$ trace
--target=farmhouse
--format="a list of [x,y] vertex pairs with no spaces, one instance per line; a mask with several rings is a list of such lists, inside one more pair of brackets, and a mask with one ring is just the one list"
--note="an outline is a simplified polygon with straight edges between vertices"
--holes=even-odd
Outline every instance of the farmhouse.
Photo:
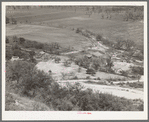
[[15,61],[20,60],[18,56],[12,56],[11,61]]
[[92,55],[90,54],[89,54],[85,55],[85,56],[90,59],[91,57],[92,59]]

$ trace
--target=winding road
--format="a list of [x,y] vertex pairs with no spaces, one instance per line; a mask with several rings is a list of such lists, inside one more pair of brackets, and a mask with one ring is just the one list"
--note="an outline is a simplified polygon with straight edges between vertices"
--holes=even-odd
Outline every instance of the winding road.
[[[73,85],[74,84],[77,82],[79,82],[83,87],[84,85],[84,89],[91,88],[94,92],[98,91],[102,93],[107,93],[111,94],[115,96],[122,97],[129,99],[140,99],[144,100],[144,93],[143,91],[129,88],[123,88],[118,86],[114,86],[102,85],[97,84],[85,83],[89,80],[65,80],[61,81],[56,81],[62,86],[66,86],[66,83],[69,83]],[[92,81],[97,82],[97,80],[90,80]]]

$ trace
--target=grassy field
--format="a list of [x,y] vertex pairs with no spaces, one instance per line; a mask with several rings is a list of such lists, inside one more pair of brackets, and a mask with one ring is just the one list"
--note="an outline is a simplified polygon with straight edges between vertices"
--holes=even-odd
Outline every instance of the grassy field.
[[133,40],[137,44],[142,45],[143,41],[143,23],[137,22],[127,22],[116,20],[112,20],[102,19],[101,20],[100,15],[92,15],[90,18],[86,15],[83,16],[70,18],[52,21],[53,20],[46,21],[46,23],[56,25],[58,23],[59,25],[66,26],[72,28],[77,28],[77,27],[86,29],[98,34],[98,33],[103,35],[103,36],[108,38],[110,41],[114,41],[118,39],[118,38],[129,39]]
[[[91,31],[97,34],[100,34],[107,38],[111,41],[115,41],[120,38],[125,39],[130,39],[134,41],[138,46],[138,47],[142,47],[143,45],[143,23],[139,22],[140,21],[135,22],[129,21],[122,21],[122,15],[120,14],[113,14],[111,20],[107,19],[101,19],[101,14],[96,14],[98,13],[92,14],[89,18],[89,16],[85,14],[85,11],[80,11],[75,12],[72,10],[67,11],[65,10],[58,10],[54,9],[50,10],[45,8],[46,9],[42,9],[36,10],[38,9],[33,9],[32,11],[26,10],[19,10],[23,12],[21,13],[15,12],[11,14],[9,13],[6,15],[9,17],[13,15],[13,19],[14,17],[18,22],[19,23],[31,24],[35,24],[53,27],[63,28],[67,28],[65,29],[52,29],[52,33],[50,28],[45,30],[42,29],[40,31],[39,29],[40,35],[44,34],[44,39],[47,40],[47,37],[57,42],[62,40],[64,39],[57,39],[59,36],[64,34],[64,33],[69,35],[69,37],[71,37],[70,30],[68,29],[77,28],[83,28]],[[32,32],[28,35],[20,35],[31,39],[39,41],[40,37],[33,32]],[[74,40],[67,37],[68,41]],[[16,27],[13,31],[17,31]],[[24,27],[23,29],[25,31],[26,31]],[[66,43],[68,42],[66,39]],[[65,43],[65,40],[64,42],[61,43]],[[32,28],[31,31],[33,31]],[[73,35],[77,36],[74,34],[73,34]]]
[[[77,34],[74,32],[66,29],[62,29],[50,27],[41,26],[37,25],[19,25],[15,26],[9,26],[7,29],[6,34],[7,36],[11,36],[15,35],[19,37],[25,37],[23,38],[28,39],[34,41],[45,43],[57,42],[63,47],[68,48],[68,47],[72,48],[79,50],[85,47],[85,46],[89,46],[91,42],[86,39],[81,35]],[[79,42],[79,46],[78,44]]]

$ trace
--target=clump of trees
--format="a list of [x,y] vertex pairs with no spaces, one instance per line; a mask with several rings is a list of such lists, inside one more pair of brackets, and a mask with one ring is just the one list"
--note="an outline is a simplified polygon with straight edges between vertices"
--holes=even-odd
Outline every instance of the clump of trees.
[[10,18],[6,17],[6,24],[10,23],[13,24],[17,24],[17,23],[16,19],[12,18]]
[[95,70],[91,68],[89,68],[86,70],[86,74],[91,74],[93,77],[96,73]]
[[72,61],[70,60],[66,60],[65,58],[64,62],[64,66],[69,67],[71,66]]
[[7,16],[6,19],[6,24],[10,23],[10,20]]
[[96,37],[97,42],[98,41],[102,41],[102,37],[99,33]]
[[[55,42],[56,43],[44,44],[39,42],[33,41],[28,40],[22,37],[18,38],[17,36],[13,36],[13,37],[6,38],[7,44],[8,42],[12,45],[14,45],[14,44],[19,46],[23,48],[30,48],[41,49],[45,51],[46,52],[53,54],[59,55],[60,51],[62,51],[60,44]],[[9,42],[8,40],[9,39]]]
[[112,42],[105,38],[102,38],[104,37],[100,34],[97,34],[96,37],[96,41],[100,41],[101,42],[105,45],[110,46],[112,46]]
[[126,10],[123,18],[124,21],[129,21],[130,20],[134,21],[139,20],[143,20],[144,18],[144,13],[143,6],[139,6],[141,7],[133,7]]
[[55,63],[58,63],[62,60],[58,57],[55,58]]
[[131,66],[130,68],[132,73],[136,74],[136,75],[140,74],[138,75],[144,75],[144,67],[136,66]]
[[115,49],[119,49],[129,51],[133,49],[135,45],[135,43],[131,40],[127,39],[127,40],[118,39],[116,42],[116,44],[114,46]]
[[[74,62],[75,60],[75,64],[79,65],[79,66],[87,69],[89,70],[86,70],[90,72],[90,68],[91,69],[95,70],[92,72],[95,72],[99,70],[101,71],[113,73],[115,72],[112,70],[113,63],[112,60],[110,56],[108,57],[102,58],[104,57],[97,57],[99,58],[94,57],[88,58],[87,56],[83,56],[85,57],[75,59]],[[93,73],[89,73],[87,74],[91,74]]]

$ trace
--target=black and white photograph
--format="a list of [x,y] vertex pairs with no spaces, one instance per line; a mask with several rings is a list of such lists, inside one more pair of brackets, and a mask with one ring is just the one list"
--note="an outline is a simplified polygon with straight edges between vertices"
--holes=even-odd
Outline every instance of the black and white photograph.
[[120,119],[126,120],[131,119],[147,119],[148,111],[148,89],[147,68],[148,68],[147,59],[147,2],[112,2],[107,2],[2,2],[2,89],[2,118],[5,120],[56,120],[97,120],[101,119],[105,120]]

